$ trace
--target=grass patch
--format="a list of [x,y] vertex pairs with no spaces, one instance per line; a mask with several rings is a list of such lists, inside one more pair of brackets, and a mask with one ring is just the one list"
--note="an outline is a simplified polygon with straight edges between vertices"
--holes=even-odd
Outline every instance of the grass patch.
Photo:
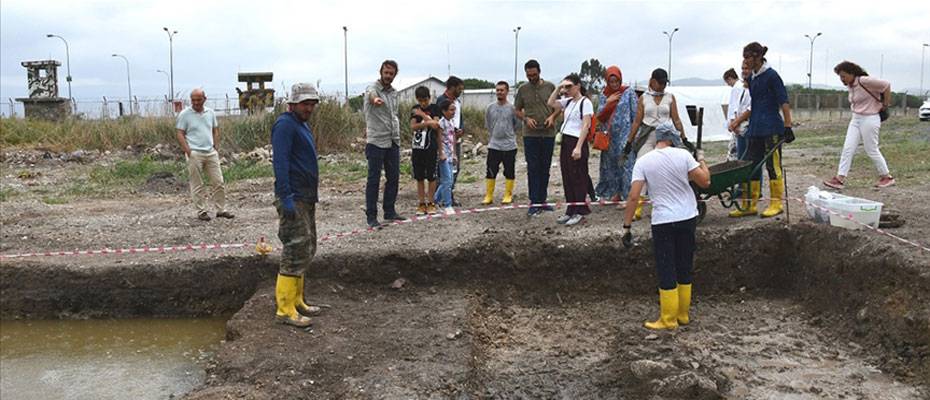
[[[69,119],[59,122],[23,119],[0,118],[0,147],[42,147],[57,151],[69,151],[77,149],[98,150],[121,150],[128,146],[139,146],[150,147],[162,143],[176,145],[175,119],[170,117],[129,118],[90,120]],[[310,120],[319,151],[323,153],[347,150],[354,138],[364,134],[364,118],[359,114],[334,102],[323,102],[317,106]],[[275,112],[252,116],[238,116],[220,117],[220,146],[225,150],[240,152],[270,144],[271,129],[282,108]]]
[[223,171],[224,181],[229,182],[240,180],[262,178],[274,176],[273,166],[271,164],[259,163],[249,160],[243,160],[241,161],[233,162]]
[[346,183],[357,182],[367,178],[367,164],[361,160],[341,160],[333,162],[322,162],[319,164],[320,176],[321,181],[336,181]]
[[0,202],[5,202],[9,200],[18,194],[18,192],[12,189],[8,188],[0,188]]
[[[883,122],[880,133],[880,148],[892,173],[900,185],[913,185],[923,183],[930,179],[930,163],[925,156],[930,150],[930,124],[922,123],[915,118],[898,117]],[[846,136],[847,123],[839,123],[806,129],[799,128],[796,142],[789,146],[800,149],[832,150],[828,157],[820,157],[815,161],[809,160],[805,161],[823,168],[825,177],[832,176],[839,162],[840,152]],[[852,186],[871,186],[877,179],[877,172],[860,144],[853,159],[853,165],[848,178]]]
[[56,196],[43,196],[41,199],[42,202],[49,205],[57,205],[64,204],[68,203],[68,199],[64,197]]
[[478,176],[467,171],[462,170],[464,171],[460,171],[460,174],[457,180],[457,182],[467,184],[478,182],[479,178]]
[[137,160],[127,160],[119,161],[111,166],[97,166],[93,168],[89,174],[89,183],[104,187],[134,187],[144,183],[152,174],[167,172],[172,174],[177,177],[187,177],[187,169],[183,163],[175,161],[157,161],[148,156],[145,156]]

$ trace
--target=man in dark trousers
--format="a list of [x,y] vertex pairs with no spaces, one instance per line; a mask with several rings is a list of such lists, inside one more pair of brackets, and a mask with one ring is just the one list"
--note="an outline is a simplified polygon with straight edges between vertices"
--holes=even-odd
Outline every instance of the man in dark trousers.
[[399,184],[400,142],[398,107],[398,93],[391,85],[398,71],[398,64],[392,60],[385,60],[380,67],[380,78],[368,87],[365,94],[364,109],[366,124],[366,145],[365,152],[368,163],[368,172],[365,195],[366,205],[366,218],[368,226],[372,228],[380,226],[377,217],[377,202],[382,168],[386,178],[383,202],[384,219],[388,221],[405,219],[396,212],[395,205]]
[[312,132],[307,122],[320,99],[318,92],[310,83],[298,83],[293,85],[287,102],[289,110],[279,116],[272,128],[273,168],[275,176],[275,204],[279,218],[279,238],[284,246],[279,268],[275,292],[276,308],[276,318],[284,324],[302,328],[309,326],[311,322],[308,317],[319,313],[321,308],[308,305],[303,298],[304,274],[315,254],[317,241],[315,218],[315,206],[318,200],[319,171],[317,161],[317,153]]
[[[540,76],[540,64],[532,59],[525,63],[525,71],[528,82],[520,85],[515,96],[514,106],[517,117],[523,121],[524,131],[524,150],[527,167],[527,185],[531,204],[539,204],[546,203],[551,164],[555,140],[554,121],[559,110],[554,110],[546,103],[550,95],[555,89],[555,85],[550,82],[543,80]],[[528,216],[538,216],[544,211],[551,211],[552,207],[547,206],[529,207]]]

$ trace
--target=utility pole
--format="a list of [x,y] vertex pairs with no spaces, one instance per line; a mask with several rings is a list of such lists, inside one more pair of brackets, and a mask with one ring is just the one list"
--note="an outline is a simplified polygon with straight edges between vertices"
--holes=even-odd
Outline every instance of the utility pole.
[[882,52],[880,62],[880,79],[883,79],[883,71],[884,59],[884,55]]
[[68,87],[68,96],[69,100],[72,104],[73,111],[76,112],[76,104],[73,98],[72,93],[72,78],[70,70],[70,54],[69,45],[66,39],[61,36],[53,34],[47,34],[46,37],[49,38],[53,38],[53,37],[61,39],[64,43],[66,48],[66,69],[67,73],[66,80]]
[[121,58],[125,61],[126,65],[127,76],[127,80],[129,99],[129,114],[133,116],[133,102],[131,86],[130,67],[128,58],[122,55],[113,53],[111,57],[117,57]]
[[[924,92],[924,63],[925,52],[928,46],[930,48],[930,44],[924,43],[922,46],[921,68],[920,89],[920,96],[924,101],[927,97]],[[906,96],[905,99],[906,101]]]
[[347,67],[347,26],[343,26],[342,28],[344,32],[344,65],[345,71],[344,69],[345,95],[345,104],[347,108],[349,105],[348,80]]
[[669,83],[671,86],[672,76],[672,72],[671,74],[672,68],[672,41],[674,34],[680,29],[676,27],[670,34],[666,31],[661,32],[666,35],[668,38],[669,45],[668,50],[668,69]]
[[169,87],[170,89],[170,94],[169,99],[172,103],[173,108],[174,95],[175,91],[174,92],[173,65],[173,36],[179,32],[176,30],[170,30],[166,27],[163,27],[163,30],[168,34],[169,40],[169,69],[170,73],[169,77],[170,83]]
[[804,37],[808,38],[810,42],[810,53],[809,64],[808,81],[809,81],[808,85],[808,89],[812,89],[812,73],[813,51],[813,47],[815,39],[823,34],[819,31],[816,35],[812,36],[805,34]]
[[513,85],[515,89],[517,85],[518,63],[518,38],[521,27],[517,26],[513,31],[515,35],[515,39],[514,72],[514,81]]
[[826,85],[828,84],[828,80],[829,72],[828,74],[829,62],[829,56],[830,50],[829,47],[826,51],[824,67],[824,79],[823,84]]

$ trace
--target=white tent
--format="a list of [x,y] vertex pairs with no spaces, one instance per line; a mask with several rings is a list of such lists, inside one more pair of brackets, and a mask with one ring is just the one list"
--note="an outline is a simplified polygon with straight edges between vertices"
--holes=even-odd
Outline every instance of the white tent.
[[697,137],[697,128],[691,124],[686,108],[687,105],[693,105],[704,108],[702,136],[702,141],[706,142],[715,141],[729,141],[731,133],[727,129],[725,116],[723,111],[724,107],[728,102],[731,89],[729,86],[668,86],[666,91],[674,94],[678,105],[678,112],[684,126],[687,138],[694,143]]

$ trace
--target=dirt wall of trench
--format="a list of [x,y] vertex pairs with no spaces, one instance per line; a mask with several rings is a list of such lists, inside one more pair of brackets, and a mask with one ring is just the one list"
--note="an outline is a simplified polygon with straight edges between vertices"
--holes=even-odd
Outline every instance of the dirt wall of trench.
[[112,318],[151,317],[192,317],[231,314],[237,311],[247,299],[253,295],[259,282],[270,278],[277,272],[276,260],[252,256],[248,257],[231,257],[174,264],[141,264],[131,265],[119,264],[103,267],[83,267],[79,265],[55,265],[26,263],[6,264],[0,267],[0,319]]

